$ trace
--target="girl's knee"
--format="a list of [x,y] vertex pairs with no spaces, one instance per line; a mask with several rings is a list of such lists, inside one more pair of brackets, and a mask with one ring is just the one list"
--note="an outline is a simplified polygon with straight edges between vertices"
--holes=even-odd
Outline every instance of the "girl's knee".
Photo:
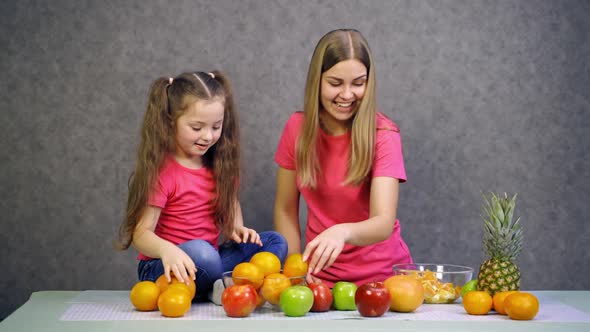
[[262,250],[271,252],[278,256],[283,263],[288,253],[288,245],[286,239],[279,233],[275,231],[269,231],[265,232],[259,233],[263,246]]

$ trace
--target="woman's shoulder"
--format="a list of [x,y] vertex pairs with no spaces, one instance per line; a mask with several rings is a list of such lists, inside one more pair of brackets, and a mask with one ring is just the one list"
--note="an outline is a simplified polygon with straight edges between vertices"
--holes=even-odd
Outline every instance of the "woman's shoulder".
[[387,117],[387,116],[380,112],[377,112],[376,117],[376,129],[379,131],[393,131],[398,133],[400,132],[399,128],[396,123]]
[[303,126],[304,118],[304,113],[301,111],[297,111],[293,113],[292,113],[287,121],[285,125],[285,130],[298,132],[302,127]]

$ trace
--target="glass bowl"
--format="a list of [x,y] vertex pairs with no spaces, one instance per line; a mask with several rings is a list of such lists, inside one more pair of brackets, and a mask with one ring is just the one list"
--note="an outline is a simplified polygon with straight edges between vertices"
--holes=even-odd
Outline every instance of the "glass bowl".
[[226,288],[235,284],[252,284],[257,290],[262,300],[259,306],[260,306],[267,302],[274,306],[278,306],[281,292],[285,289],[293,285],[306,285],[305,276],[288,277],[284,275],[280,275],[272,274],[267,276],[262,279],[256,279],[233,276],[233,271],[227,271],[222,274],[223,283]]
[[394,275],[408,275],[413,276],[423,284],[425,296],[425,303],[431,304],[454,303],[460,296],[460,292],[463,285],[472,279],[473,269],[466,266],[447,264],[417,263],[411,264],[397,264],[393,266],[393,271]]

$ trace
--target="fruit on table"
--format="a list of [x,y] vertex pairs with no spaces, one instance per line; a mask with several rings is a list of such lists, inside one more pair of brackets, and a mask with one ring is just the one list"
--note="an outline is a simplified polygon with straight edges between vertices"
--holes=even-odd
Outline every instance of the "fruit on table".
[[[285,260],[283,270],[283,274],[291,278],[294,277],[304,276],[307,275],[308,267],[308,263],[303,261],[302,255],[298,253],[295,253],[288,256]],[[303,283],[305,278],[297,278],[291,280],[293,285]]]
[[444,283],[438,279],[435,272],[429,270],[419,271],[412,270],[407,276],[410,276],[421,282],[424,289],[424,302],[430,304],[453,303],[460,295],[461,286],[454,286],[453,283]]
[[410,312],[414,311],[424,303],[424,289],[421,282],[411,276],[403,275],[396,275],[385,279],[384,284],[391,296],[390,309],[391,311],[402,312]]
[[472,291],[477,290],[477,279],[473,279],[465,283],[461,288],[460,294],[463,296],[468,292]]
[[361,285],[356,291],[355,296],[355,302],[358,312],[365,317],[377,317],[381,316],[390,309],[391,296],[388,290],[382,282],[370,282]]
[[262,285],[264,278],[264,272],[256,265],[252,263],[248,262],[240,263],[234,267],[232,274],[233,283],[237,285],[252,284],[257,291]]
[[184,290],[180,288],[170,287],[160,295],[158,299],[158,307],[162,315],[168,317],[181,317],[190,309],[191,305],[191,301],[190,294]]
[[539,302],[537,298],[532,294],[525,292],[517,292],[507,296],[504,301],[504,307],[507,314],[511,319],[520,320],[530,320],[534,318],[538,312],[539,308]]
[[265,277],[262,285],[260,291],[260,293],[265,300],[274,305],[278,305],[279,303],[281,293],[287,288],[291,286],[291,282],[288,277],[283,274],[279,273],[273,273]]
[[480,266],[478,277],[478,289],[489,292],[492,296],[498,291],[519,290],[520,286],[520,272],[518,266],[513,262],[520,252],[522,248],[522,230],[519,223],[520,217],[513,221],[513,216],[516,198],[516,194],[510,199],[505,192],[504,197],[491,193],[489,198],[484,195],[485,205],[483,206],[484,214],[484,228],[483,247],[485,252],[489,259],[483,262]]
[[258,295],[256,290],[252,284],[243,284],[241,285],[233,285],[228,287],[223,291],[221,300],[223,308],[227,316],[232,317],[246,317],[252,313],[257,306],[258,300]]
[[314,296],[314,301],[311,310],[313,312],[322,312],[329,311],[331,307],[333,301],[333,297],[332,292],[326,284],[319,282],[315,283],[311,283],[307,285],[311,289]]
[[279,273],[281,268],[281,260],[273,253],[264,251],[257,253],[251,258],[249,262],[259,267],[262,271],[265,277],[271,274],[275,273]]
[[[156,284],[160,289],[160,293],[162,293],[168,289],[169,285],[178,283],[183,284],[187,284],[181,282],[173,275],[171,275],[171,282],[169,283],[166,279],[165,275],[163,274],[156,280]],[[193,299],[196,293],[196,286],[195,281],[189,278],[189,284],[187,285],[191,294],[191,300]]]
[[137,310],[142,311],[150,311],[158,309],[158,298],[160,294],[160,289],[154,282],[150,281],[141,281],[134,285],[130,292],[130,300],[133,305]]
[[340,310],[356,310],[355,298],[355,294],[357,287],[353,282],[340,281],[335,283],[332,290],[333,298],[333,302],[335,309]]
[[513,293],[516,293],[518,291],[504,291],[500,292],[496,292],[493,297],[493,308],[497,313],[502,315],[506,315],[506,313],[504,303],[505,298],[509,295]]
[[313,304],[314,298],[313,294],[310,288],[306,286],[300,285],[295,285],[289,287],[283,291],[280,295],[280,299],[279,301],[281,309],[286,316],[293,317],[298,317],[303,316],[309,312]]
[[464,308],[468,314],[473,315],[486,315],[492,308],[493,301],[491,295],[485,291],[472,291],[465,294],[463,298],[463,304]]

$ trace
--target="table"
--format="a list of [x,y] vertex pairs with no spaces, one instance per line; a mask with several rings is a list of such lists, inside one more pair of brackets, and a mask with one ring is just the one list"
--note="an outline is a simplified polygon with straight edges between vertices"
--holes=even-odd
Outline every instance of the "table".
[[[402,321],[380,320],[293,320],[242,320],[238,319],[218,320],[158,320],[96,321],[61,321],[60,317],[68,308],[72,299],[79,295],[79,291],[41,291],[33,293],[30,299],[22,306],[0,323],[0,332],[16,331],[82,331],[86,332],[101,331],[136,331],[146,332],[183,330],[184,331],[226,331],[255,332],[278,331],[284,332],[297,331],[416,331],[475,331],[479,332],[486,331],[590,331],[590,322],[554,322],[514,321],[510,320],[486,322],[446,321]],[[549,296],[590,315],[590,291],[535,291],[538,296]]]

